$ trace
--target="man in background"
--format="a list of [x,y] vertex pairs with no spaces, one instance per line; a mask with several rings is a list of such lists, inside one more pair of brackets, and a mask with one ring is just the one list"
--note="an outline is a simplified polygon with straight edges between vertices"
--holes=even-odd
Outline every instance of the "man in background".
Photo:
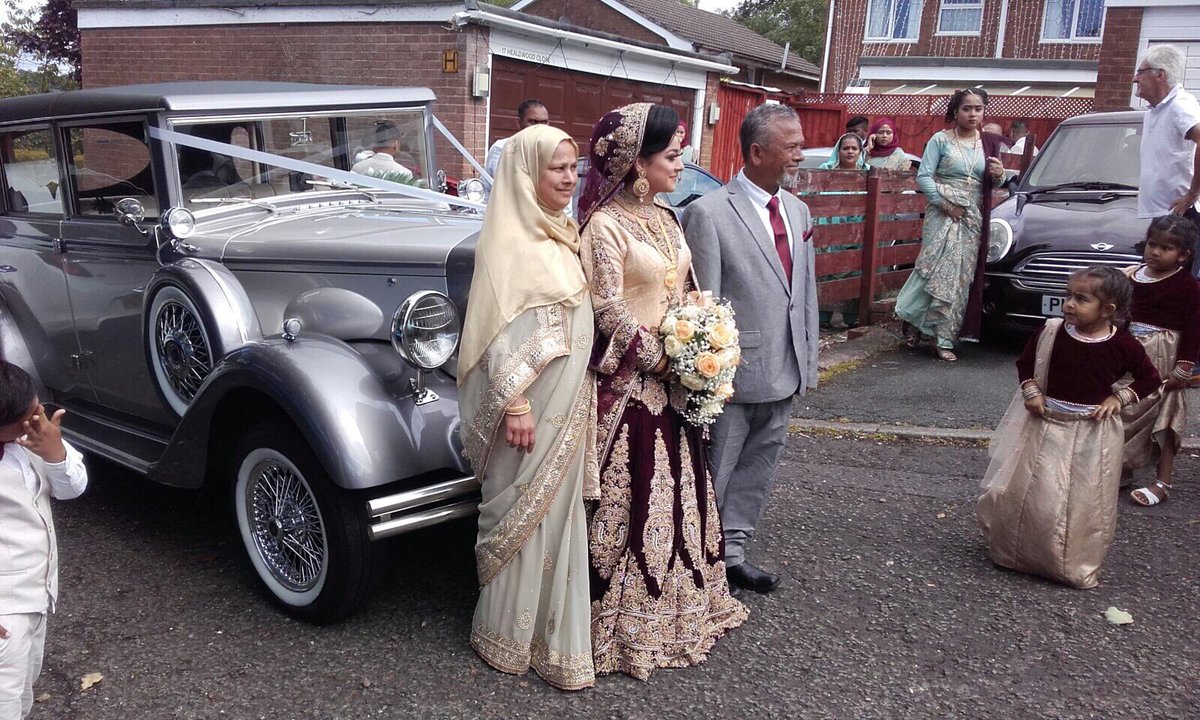
[[[523,101],[517,108],[518,131],[534,125],[549,125],[549,119],[548,108],[539,100],[530,98]],[[501,138],[493,143],[487,154],[484,167],[490,178],[495,178],[502,151],[508,138]],[[492,182],[484,177],[485,192],[490,196]]]
[[1151,106],[1144,116],[1141,149],[1140,179],[1137,214],[1139,218],[1152,218],[1171,213],[1187,217],[1195,222],[1198,218],[1196,204],[1200,197],[1200,104],[1182,85],[1187,57],[1177,48],[1170,45],[1155,45],[1149,49],[1141,59],[1133,76],[1136,94]]
[[[1018,120],[1013,122],[1010,126],[1009,138],[1013,140],[1013,144],[1011,148],[1010,152],[1014,154],[1024,154],[1026,139],[1029,135],[1028,124],[1022,120]],[[1032,150],[1032,155],[1036,156],[1039,150],[1035,145]]]

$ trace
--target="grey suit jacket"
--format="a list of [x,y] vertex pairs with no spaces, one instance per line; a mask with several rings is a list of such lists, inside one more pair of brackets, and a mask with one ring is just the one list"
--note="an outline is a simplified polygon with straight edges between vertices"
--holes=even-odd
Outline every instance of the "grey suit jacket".
[[782,193],[782,206],[793,235],[793,270],[790,288],[773,242],[748,195],[736,180],[688,205],[683,217],[686,240],[693,255],[693,265],[701,288],[731,302],[736,315],[743,358],[735,377],[733,402],[744,403],[775,402],[817,386],[818,307],[814,268],[815,254],[810,231],[812,224],[808,207],[789,192]]

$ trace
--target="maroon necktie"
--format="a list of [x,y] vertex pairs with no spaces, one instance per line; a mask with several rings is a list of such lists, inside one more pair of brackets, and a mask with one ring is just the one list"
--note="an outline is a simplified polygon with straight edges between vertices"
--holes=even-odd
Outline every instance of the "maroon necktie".
[[787,231],[781,214],[779,210],[779,200],[778,196],[773,196],[767,204],[770,222],[773,231],[775,247],[782,263],[789,288],[792,281],[792,257],[788,242]]

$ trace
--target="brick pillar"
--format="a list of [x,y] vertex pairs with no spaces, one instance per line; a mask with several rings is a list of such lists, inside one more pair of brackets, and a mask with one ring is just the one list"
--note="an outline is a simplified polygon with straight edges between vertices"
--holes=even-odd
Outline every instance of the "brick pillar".
[[695,108],[695,112],[700,113],[702,120],[701,147],[700,156],[694,161],[699,165],[707,169],[711,164],[715,131],[715,126],[708,123],[708,108],[710,104],[718,102],[718,94],[720,85],[718,73],[710,72],[707,76],[704,107]]
[[1093,107],[1094,111],[1113,111],[1130,109],[1130,100],[1132,84],[1132,75],[1136,67],[1141,32],[1143,8],[1121,8],[1107,9]]

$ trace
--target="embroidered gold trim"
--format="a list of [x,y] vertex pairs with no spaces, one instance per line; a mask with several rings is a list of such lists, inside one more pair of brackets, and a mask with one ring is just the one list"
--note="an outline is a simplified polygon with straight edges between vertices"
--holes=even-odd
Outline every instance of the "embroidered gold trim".
[[640,382],[636,383],[633,397],[640,401],[654,416],[660,416],[668,403],[668,397],[666,389],[663,383],[651,377],[642,377]]
[[487,467],[505,407],[511,403],[512,399],[527,389],[553,359],[570,354],[571,350],[568,334],[568,322],[562,305],[555,304],[536,308],[537,328],[491,377],[473,423],[461,430],[465,456],[478,471]]
[[550,648],[543,638],[534,637],[531,647],[531,665],[542,678],[552,685],[564,690],[576,690],[593,686],[595,675],[591,656],[587,653],[565,654]]
[[630,508],[630,496],[632,479],[629,466],[629,427],[623,426],[610,454],[609,461],[601,476],[599,504],[593,515],[589,531],[592,565],[602,579],[608,580],[626,546]]
[[587,424],[592,420],[594,384],[585,383],[572,408],[568,425],[558,436],[558,443],[546,456],[536,474],[528,483],[521,495],[493,530],[476,544],[476,555],[480,585],[486,585],[513,559],[530,538],[549,510],[566,476],[574,465],[586,433]]
[[524,674],[530,666],[530,648],[526,645],[495,632],[481,625],[476,625],[472,630],[470,638],[470,646],[490,665],[500,671],[513,674]]
[[683,545],[695,566],[699,567],[705,564],[704,547],[702,539],[702,526],[696,489],[697,485],[690,449],[686,437],[680,437],[680,461],[681,465],[680,482],[681,490],[680,494],[682,517]]
[[527,608],[525,608],[517,621],[517,627],[522,630],[528,631],[532,628],[533,618],[531,611]]
[[647,515],[642,537],[643,551],[648,575],[661,585],[665,578],[668,564],[674,552],[674,480],[671,473],[668,451],[661,429],[655,432],[653,475],[649,483],[650,488]]

